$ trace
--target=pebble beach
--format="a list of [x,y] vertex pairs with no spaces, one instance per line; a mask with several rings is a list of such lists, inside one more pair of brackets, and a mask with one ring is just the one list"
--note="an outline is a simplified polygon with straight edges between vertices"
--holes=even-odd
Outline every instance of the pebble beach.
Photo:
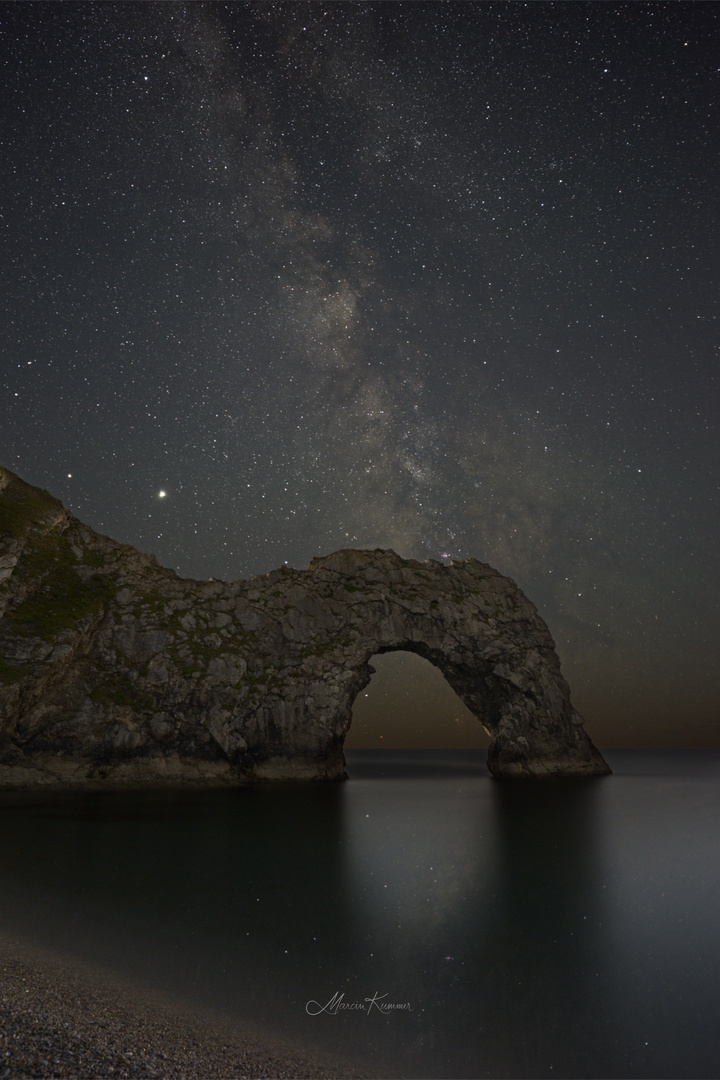
[[145,1078],[157,1080],[217,1080],[235,1078],[308,1078],[345,1080],[362,1075],[344,1065],[276,1041],[184,1008],[181,1003],[162,999],[60,956],[46,952],[12,937],[0,937],[0,1078],[10,1080],[25,1078]]

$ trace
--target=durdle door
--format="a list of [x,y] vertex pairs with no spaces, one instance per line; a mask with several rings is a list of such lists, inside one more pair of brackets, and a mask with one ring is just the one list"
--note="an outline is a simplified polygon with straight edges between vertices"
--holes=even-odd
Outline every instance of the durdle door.
[[231,582],[185,580],[133,548],[98,534],[67,512],[58,500],[0,467],[0,785],[66,784],[235,783],[262,779],[338,779],[345,776],[343,746],[355,697],[370,680],[372,654],[401,649],[415,652],[432,662],[491,735],[487,766],[495,777],[604,774],[610,771],[574,710],[548,628],[515,583],[474,558],[449,564],[405,560],[390,550],[343,550],[315,560],[303,572],[282,567],[263,576]]

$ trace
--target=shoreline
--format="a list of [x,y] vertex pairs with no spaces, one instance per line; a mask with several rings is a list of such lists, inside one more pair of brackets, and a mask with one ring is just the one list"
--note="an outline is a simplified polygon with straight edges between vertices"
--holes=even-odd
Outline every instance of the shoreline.
[[327,1055],[300,1048],[251,1027],[238,1030],[238,1024],[206,1014],[172,999],[151,993],[68,957],[62,956],[8,933],[0,932],[0,1079],[45,1078],[141,1080],[259,1080],[349,1080],[369,1075]]

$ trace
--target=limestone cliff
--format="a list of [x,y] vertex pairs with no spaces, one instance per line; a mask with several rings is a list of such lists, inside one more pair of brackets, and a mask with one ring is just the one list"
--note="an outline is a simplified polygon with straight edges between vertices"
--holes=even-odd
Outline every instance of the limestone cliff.
[[260,577],[230,582],[185,580],[131,547],[93,532],[48,494],[0,468],[0,784],[77,783],[237,782],[276,778],[341,778],[344,774],[343,746],[355,697],[370,679],[372,654],[404,648],[433,662],[491,735],[488,765],[494,776],[603,773],[609,771],[574,711],[547,626],[514,582],[474,559],[449,564],[404,560],[392,551],[343,550],[313,561],[305,571],[282,568]]

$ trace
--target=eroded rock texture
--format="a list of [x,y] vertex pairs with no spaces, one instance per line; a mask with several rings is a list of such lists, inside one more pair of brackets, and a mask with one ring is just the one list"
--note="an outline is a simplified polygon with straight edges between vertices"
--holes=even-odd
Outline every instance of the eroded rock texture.
[[434,663],[492,736],[488,767],[495,776],[603,773],[609,771],[573,709],[548,628],[514,582],[474,559],[448,565],[404,560],[392,551],[345,550],[314,560],[304,572],[282,568],[264,576],[232,582],[184,580],[131,547],[99,535],[73,517],[56,499],[0,468],[0,783],[104,782],[139,783],[166,781],[235,783],[250,779],[339,778],[344,775],[343,745],[356,695],[370,681],[372,654],[404,648]]

